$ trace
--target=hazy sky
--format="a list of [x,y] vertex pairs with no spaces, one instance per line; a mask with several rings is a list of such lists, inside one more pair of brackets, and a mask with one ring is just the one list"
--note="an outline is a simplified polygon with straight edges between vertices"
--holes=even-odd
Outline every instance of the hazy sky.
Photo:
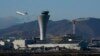
[[100,0],[0,0],[0,17],[16,16],[19,17],[17,16],[21,17],[20,15],[16,15],[16,13],[14,12],[19,11],[25,12],[26,11],[30,14],[27,16],[22,16],[23,18],[26,17],[31,17],[32,20],[33,18],[36,19],[39,14],[40,16],[41,11],[45,10],[49,10],[50,12],[51,18],[49,19],[55,20],[68,19],[72,19],[82,17],[95,17],[100,18]]

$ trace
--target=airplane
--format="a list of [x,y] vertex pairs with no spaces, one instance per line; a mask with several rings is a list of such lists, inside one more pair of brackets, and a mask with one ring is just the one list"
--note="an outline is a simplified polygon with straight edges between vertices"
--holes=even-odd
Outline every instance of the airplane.
[[28,13],[26,12],[22,13],[24,12],[16,11],[16,13],[23,16],[28,15]]

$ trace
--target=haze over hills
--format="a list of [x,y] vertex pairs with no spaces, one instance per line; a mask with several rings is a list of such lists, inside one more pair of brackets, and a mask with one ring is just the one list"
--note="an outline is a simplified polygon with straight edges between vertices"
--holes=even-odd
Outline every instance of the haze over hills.
[[[0,30],[0,37],[5,37],[3,38],[8,37],[6,38],[10,37],[23,38],[29,38],[39,36],[39,29],[38,22],[36,21],[31,21],[33,22],[29,22],[16,25],[10,27],[5,29]],[[100,36],[100,19],[98,18],[79,18],[75,20],[77,21],[76,24],[76,34],[78,35],[82,35],[84,39],[87,38],[91,38],[89,37],[94,38],[92,37],[97,38],[99,38]],[[64,20],[66,19],[62,20],[56,21],[49,20],[47,28],[47,34],[52,35],[58,35],[62,36],[66,34],[72,33],[72,22],[68,20]]]
[[3,29],[11,26],[14,25],[19,24],[16,22],[20,22],[19,21],[17,17],[10,16],[8,17],[0,17],[0,29]]
[[21,24],[25,22],[26,22],[34,21],[35,20],[30,17],[32,16],[25,16],[27,17],[23,16],[25,17],[21,16],[23,17],[18,16],[20,17],[14,16],[10,16],[6,17],[0,17],[0,29],[2,29],[10,27],[14,25]]

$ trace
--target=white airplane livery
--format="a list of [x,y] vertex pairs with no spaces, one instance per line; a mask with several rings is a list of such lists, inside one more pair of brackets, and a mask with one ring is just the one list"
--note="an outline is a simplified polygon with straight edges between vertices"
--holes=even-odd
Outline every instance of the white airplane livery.
[[17,14],[22,15],[24,16],[28,14],[26,11],[25,13],[18,11],[16,11]]

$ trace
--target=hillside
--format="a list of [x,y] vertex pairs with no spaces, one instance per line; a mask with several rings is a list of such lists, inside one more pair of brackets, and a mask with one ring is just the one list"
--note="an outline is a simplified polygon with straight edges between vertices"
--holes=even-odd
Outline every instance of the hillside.
[[[38,22],[37,21],[34,21],[26,23],[15,25],[14,26],[4,29],[0,30],[0,37],[9,38],[7,37],[12,37],[21,38],[19,37],[24,38],[29,38],[39,36],[39,31]],[[100,19],[98,18],[77,18],[79,19],[75,19],[77,20],[76,27],[76,34],[78,35],[82,35],[83,37],[84,38],[88,38],[92,37],[96,38],[100,37]],[[47,34],[50,35],[58,35],[62,36],[69,33],[72,33],[72,23],[71,22],[67,20],[63,20],[55,21],[50,20],[48,23],[47,30]]]

